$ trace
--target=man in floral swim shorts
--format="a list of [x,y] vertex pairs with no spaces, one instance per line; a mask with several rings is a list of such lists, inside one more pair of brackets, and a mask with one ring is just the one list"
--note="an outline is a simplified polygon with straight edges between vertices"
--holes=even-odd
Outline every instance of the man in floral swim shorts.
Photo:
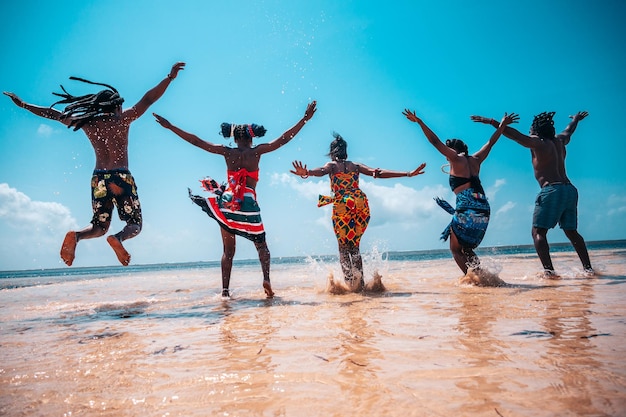
[[[128,141],[130,124],[145,113],[147,109],[163,95],[168,86],[185,64],[180,62],[173,65],[166,77],[148,92],[133,106],[127,109],[122,108],[123,99],[115,88],[106,84],[93,82],[75,77],[69,78],[86,83],[103,86],[108,88],[97,93],[81,96],[73,96],[62,87],[64,93],[52,93],[63,98],[49,107],[41,107],[26,103],[13,93],[5,92],[16,105],[29,111],[35,115],[58,121],[75,131],[82,129],[93,147],[96,157],[95,167],[92,179],[92,201],[94,214],[90,225],[80,231],[69,231],[65,236],[60,253],[62,259],[69,267],[74,262],[76,245],[79,240],[101,237],[109,230],[113,206],[117,205],[120,219],[127,223],[119,233],[107,236],[107,241],[114,251],[119,262],[125,266],[129,264],[131,257],[122,244],[123,241],[134,237],[140,233],[142,226],[141,210],[134,180],[128,169]],[[67,104],[63,112],[52,108],[57,104]]]

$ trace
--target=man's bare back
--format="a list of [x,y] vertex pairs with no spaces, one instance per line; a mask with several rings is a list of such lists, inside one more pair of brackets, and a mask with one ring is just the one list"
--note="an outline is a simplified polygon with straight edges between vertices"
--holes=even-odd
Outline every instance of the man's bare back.
[[565,171],[565,147],[562,140],[557,137],[553,139],[543,139],[536,137],[539,142],[531,150],[532,162],[535,177],[541,188],[549,184],[562,183],[568,183],[569,181]]

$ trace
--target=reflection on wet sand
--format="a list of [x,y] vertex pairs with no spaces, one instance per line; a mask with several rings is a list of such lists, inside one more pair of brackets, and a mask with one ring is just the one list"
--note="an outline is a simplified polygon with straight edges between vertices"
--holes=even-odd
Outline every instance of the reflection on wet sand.
[[56,415],[61,416],[92,415],[118,417],[153,416],[203,417],[208,415],[235,416],[429,416],[468,415],[517,417],[626,415],[626,284],[626,257],[608,252],[592,254],[601,273],[593,278],[578,275],[576,254],[558,254],[553,259],[565,273],[560,281],[536,278],[536,258],[508,256],[501,274],[508,287],[478,287],[458,284],[458,268],[449,260],[388,262],[382,269],[386,292],[335,295],[326,292],[327,274],[294,265],[273,269],[276,297],[268,301],[259,287],[259,270],[240,268],[237,282],[251,283],[234,289],[232,298],[226,300],[213,290],[220,277],[219,269],[207,271],[153,272],[56,283],[52,285],[0,290],[0,415],[15,416]]

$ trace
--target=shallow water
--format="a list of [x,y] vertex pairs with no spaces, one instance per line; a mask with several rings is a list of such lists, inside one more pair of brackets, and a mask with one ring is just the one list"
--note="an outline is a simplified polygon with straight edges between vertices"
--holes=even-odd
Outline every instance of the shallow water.
[[272,279],[277,298],[265,300],[258,265],[234,267],[231,299],[221,298],[219,268],[137,271],[131,273],[55,282],[49,285],[4,288],[0,293],[0,415],[15,416],[398,416],[613,416],[626,415],[626,255],[623,250],[593,250],[590,255],[599,275],[586,278],[574,252],[557,253],[552,258],[563,279],[550,281],[535,275],[540,266],[535,254],[483,256],[483,264],[510,285],[499,289],[459,285],[460,274],[451,258],[419,261],[366,258],[366,280],[380,272],[386,293],[333,295],[326,292],[328,276],[340,274],[336,263],[311,260],[307,263],[273,265]]

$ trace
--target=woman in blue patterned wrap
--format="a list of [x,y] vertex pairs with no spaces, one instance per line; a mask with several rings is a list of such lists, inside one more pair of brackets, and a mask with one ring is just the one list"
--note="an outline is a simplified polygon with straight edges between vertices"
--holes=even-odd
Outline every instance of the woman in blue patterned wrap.
[[497,129],[486,144],[476,153],[469,155],[467,145],[459,139],[446,140],[445,145],[436,135],[421,119],[417,117],[415,112],[405,109],[403,114],[411,121],[419,124],[430,143],[449,161],[450,167],[449,185],[456,196],[456,209],[443,199],[435,198],[436,202],[445,210],[453,216],[451,223],[446,227],[441,237],[445,242],[450,236],[450,249],[455,261],[465,275],[470,267],[475,268],[479,267],[479,259],[473,251],[482,241],[488,225],[490,214],[490,207],[479,178],[480,167],[501,135],[505,127],[510,124],[518,122],[519,116],[513,113],[504,115]]

